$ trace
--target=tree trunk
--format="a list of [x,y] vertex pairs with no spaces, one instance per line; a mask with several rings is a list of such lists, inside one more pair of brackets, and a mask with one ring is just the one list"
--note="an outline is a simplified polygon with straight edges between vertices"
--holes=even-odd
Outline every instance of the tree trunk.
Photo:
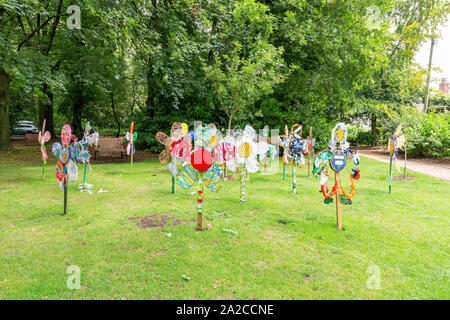
[[154,105],[154,92],[152,83],[153,79],[153,64],[152,59],[153,58],[149,57],[148,61],[149,67],[148,65],[147,76],[147,97],[146,102],[145,102],[147,107],[146,114],[148,117],[153,118],[155,114]]
[[82,91],[78,88],[75,95],[75,101],[73,102],[72,117],[72,132],[77,138],[81,138],[83,134],[81,119],[82,118],[83,102]]
[[42,92],[47,96],[48,100],[42,100],[38,101],[38,125],[40,130],[42,127],[43,120],[46,119],[46,131],[50,132],[52,136],[54,135],[53,102],[53,93],[50,88],[49,84],[43,84],[42,88]]
[[114,98],[114,94],[112,91],[110,95],[111,100],[111,104],[114,118],[118,126],[118,130],[116,134],[116,137],[119,137],[120,135],[121,128],[120,123],[118,120],[115,110]]
[[377,133],[378,135],[377,126],[377,115],[375,114],[373,114],[371,120],[371,130],[373,137],[372,142],[372,146],[376,146],[377,144]]
[[228,132],[232,131],[231,130],[231,126],[232,122],[233,114],[230,114],[228,124]]
[[10,90],[10,79],[7,73],[2,69],[0,69],[0,150],[11,150],[10,130],[8,108],[9,104]]

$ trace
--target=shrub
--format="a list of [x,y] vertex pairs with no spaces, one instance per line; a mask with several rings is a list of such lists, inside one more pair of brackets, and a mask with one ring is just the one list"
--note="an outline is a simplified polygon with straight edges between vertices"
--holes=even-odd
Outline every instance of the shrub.
[[406,148],[409,155],[421,157],[446,157],[450,156],[450,133],[449,126],[450,116],[448,112],[436,113],[437,112],[425,113],[421,112],[413,108],[408,108],[406,115],[400,113],[404,111],[394,112],[390,111],[386,113],[388,116],[381,128],[381,134],[384,142],[393,135],[395,128],[400,124],[404,125],[402,132],[406,135]]
[[361,126],[350,125],[349,127],[348,125],[348,140],[351,145],[364,145],[364,146],[368,145],[372,145],[373,138],[374,136],[370,129],[367,129]]

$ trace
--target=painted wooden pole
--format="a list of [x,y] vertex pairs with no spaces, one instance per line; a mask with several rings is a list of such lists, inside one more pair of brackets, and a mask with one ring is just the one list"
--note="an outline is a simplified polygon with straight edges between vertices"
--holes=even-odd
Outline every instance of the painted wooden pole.
[[67,199],[68,187],[67,182],[64,186],[64,215],[66,215],[67,209]]
[[[45,158],[46,157],[42,156],[43,171],[42,173],[43,175],[42,180],[45,180]],[[42,151],[44,151],[45,147],[45,143],[43,143],[42,146]]]
[[342,230],[342,220],[341,205],[340,196],[341,198],[341,194],[340,187],[341,189],[340,182],[340,173],[335,171],[335,180],[337,185],[336,198],[336,211],[337,221],[337,225],[340,230]]
[[283,181],[285,181],[286,177],[286,165],[283,165]]
[[296,194],[296,167],[294,162],[292,165],[292,189],[294,194]]
[[241,197],[240,202],[243,203],[245,202],[245,190],[246,172],[246,168],[244,165],[241,169]]
[[391,193],[391,189],[392,173],[392,159],[393,157],[391,153],[390,158],[389,174],[389,193]]
[[203,176],[203,172],[199,172],[198,187],[197,207],[197,231],[202,231],[202,224],[203,206],[203,199],[204,187]]
[[133,174],[133,142],[131,145],[131,153],[130,151],[131,157],[131,171]]
[[223,172],[224,176],[224,181],[227,181],[227,169],[226,160],[224,163],[224,168]]
[[171,193],[174,194],[175,192],[175,178],[172,174],[172,189]]

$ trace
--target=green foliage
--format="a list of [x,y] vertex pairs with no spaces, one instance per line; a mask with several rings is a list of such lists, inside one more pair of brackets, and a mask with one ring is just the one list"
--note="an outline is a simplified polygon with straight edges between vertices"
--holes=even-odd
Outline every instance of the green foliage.
[[431,113],[429,114],[419,113],[409,118],[405,131],[407,138],[407,147],[408,153],[418,156],[429,157],[450,157],[450,115],[447,111],[443,113]]
[[450,114],[446,111],[440,113],[432,112],[427,114],[420,112],[414,108],[400,108],[394,111],[386,106],[385,111],[386,116],[380,129],[383,139],[383,143],[387,145],[387,141],[393,134],[398,125],[402,124],[402,131],[406,136],[406,144],[408,154],[421,157],[446,157],[450,156]]
[[361,126],[353,125],[347,126],[348,130],[348,140],[351,145],[366,146],[372,145],[372,143],[374,136],[371,130],[365,128]]
[[[394,109],[422,101],[424,94],[424,71],[416,66],[413,59],[415,52],[423,43],[439,36],[438,28],[445,20],[450,9],[448,1],[398,0],[362,1],[286,0],[150,1],[80,0],[75,3],[81,8],[81,30],[66,28],[68,0],[3,0],[0,5],[0,64],[11,80],[11,97],[9,117],[12,122],[22,118],[32,118],[39,124],[47,116],[47,124],[58,132],[61,125],[68,122],[79,135],[85,122],[90,121],[93,127],[113,135],[123,136],[133,120],[143,139],[136,144],[148,150],[161,150],[152,136],[158,131],[167,132],[174,121],[214,123],[221,127],[251,124],[258,129],[266,125],[280,130],[297,122],[303,125],[305,133],[312,125],[318,148],[327,146],[331,129],[338,121],[371,123],[373,135],[381,142],[386,141],[385,130],[378,130],[386,116],[379,106],[385,104]],[[371,4],[381,9],[375,30],[371,25],[367,10]],[[437,95],[430,100],[432,105],[448,104],[446,99]],[[359,139],[367,143],[370,135],[361,133]]]

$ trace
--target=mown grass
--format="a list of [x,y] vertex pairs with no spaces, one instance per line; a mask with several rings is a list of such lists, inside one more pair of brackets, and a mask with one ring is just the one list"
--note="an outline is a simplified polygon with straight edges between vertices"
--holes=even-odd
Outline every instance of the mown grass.
[[[48,163],[46,180],[42,182],[38,147],[22,147],[11,153],[0,153],[0,299],[344,299],[448,299],[450,270],[449,257],[449,186],[447,182],[409,171],[408,175],[417,176],[416,181],[394,182],[392,196],[387,193],[387,164],[363,158],[361,162],[361,179],[357,183],[357,193],[351,206],[343,206],[343,232],[336,229],[335,205],[324,205],[317,179],[306,176],[306,169],[297,169],[297,195],[292,194],[289,180],[282,182],[282,167],[277,175],[252,174],[248,183],[246,204],[239,203],[239,181],[227,181],[221,193],[206,192],[204,203],[204,225],[212,224],[211,230],[196,233],[196,196],[178,187],[175,195],[170,193],[171,180],[167,167],[154,160],[135,162],[132,175],[128,163],[93,165],[93,171],[88,173],[88,182],[94,185],[94,194],[80,193],[76,184],[70,184],[68,214],[63,217],[63,194],[54,175],[54,158]],[[155,215],[169,215],[184,222],[176,226],[167,225],[163,228],[142,229],[131,218]],[[81,289],[69,290],[66,285],[69,265],[77,265],[81,271]],[[380,289],[368,289],[367,280],[373,275],[370,266],[380,269]],[[237,236],[222,232],[223,227],[237,231]],[[343,177],[347,189],[350,182]],[[101,188],[109,192],[96,193]]]

